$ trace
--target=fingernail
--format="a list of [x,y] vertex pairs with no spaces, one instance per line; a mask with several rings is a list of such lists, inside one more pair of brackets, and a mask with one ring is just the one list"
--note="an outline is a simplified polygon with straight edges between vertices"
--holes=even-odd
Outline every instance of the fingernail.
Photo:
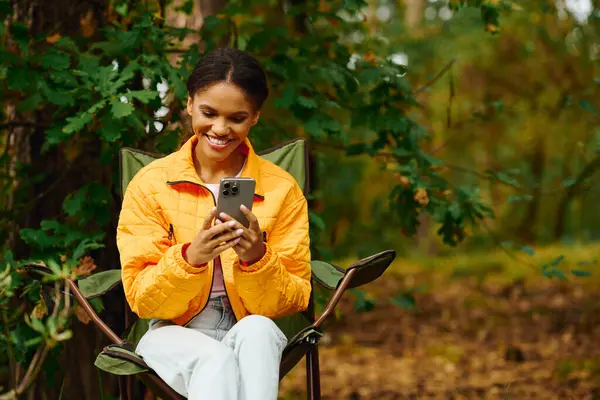
[[240,242],[240,239],[239,238],[235,240],[234,243],[236,244]]
[[217,219],[215,223],[217,224],[221,224],[223,222],[221,220]]
[[218,208],[214,207],[213,208],[211,211],[211,213],[214,213],[217,209]]
[[240,207],[241,209],[245,211],[249,209],[244,205],[242,204]]
[[229,227],[231,227],[235,226],[236,222],[235,224],[235,221],[230,221],[228,224]]
[[220,216],[221,218],[225,218],[228,216],[224,213],[221,213]]
[[238,235],[241,235],[243,233],[243,229],[239,229],[234,232]]

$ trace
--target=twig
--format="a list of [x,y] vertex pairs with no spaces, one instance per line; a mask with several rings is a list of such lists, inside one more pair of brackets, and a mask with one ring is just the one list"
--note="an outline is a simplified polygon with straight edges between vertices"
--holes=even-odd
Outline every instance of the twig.
[[449,71],[450,71],[449,90],[449,99],[447,107],[447,117],[446,132],[448,136],[452,126],[452,110],[454,95],[455,95],[454,84],[453,74],[450,66]]
[[520,258],[515,254],[507,249],[501,242],[496,235],[488,225],[484,219],[480,219],[480,224],[492,239],[493,242],[498,246],[513,260],[534,270],[538,270],[538,266],[532,263],[526,261]]
[[454,58],[448,62],[435,76],[413,92],[413,95],[417,95],[419,93],[425,90],[437,82],[446,72],[450,70],[450,69],[457,60],[458,59]]

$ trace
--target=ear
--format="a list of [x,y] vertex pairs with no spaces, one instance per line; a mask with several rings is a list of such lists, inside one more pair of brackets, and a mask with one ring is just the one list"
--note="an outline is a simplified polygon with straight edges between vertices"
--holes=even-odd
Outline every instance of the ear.
[[193,98],[190,96],[188,96],[187,104],[186,109],[187,109],[187,113],[191,116],[192,116],[193,104]]
[[260,112],[257,112],[253,117],[252,122],[252,126],[256,125],[258,123],[260,115]]

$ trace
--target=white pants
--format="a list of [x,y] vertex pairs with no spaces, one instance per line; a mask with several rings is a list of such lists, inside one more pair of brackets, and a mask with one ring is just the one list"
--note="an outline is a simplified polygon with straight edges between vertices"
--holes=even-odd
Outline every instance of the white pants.
[[153,370],[170,386],[180,394],[192,400],[277,400],[279,385],[279,368],[283,350],[287,343],[285,336],[273,321],[263,316],[253,315],[244,318],[237,323],[226,297],[212,298],[204,310],[186,327],[177,326],[165,321],[154,323],[138,344],[136,351]]

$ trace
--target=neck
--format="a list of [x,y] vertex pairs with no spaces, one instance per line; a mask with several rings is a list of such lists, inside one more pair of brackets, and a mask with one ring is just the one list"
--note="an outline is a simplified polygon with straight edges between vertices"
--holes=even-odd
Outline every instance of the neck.
[[240,151],[234,151],[226,160],[220,161],[215,161],[203,156],[199,151],[198,146],[194,150],[194,165],[198,175],[204,183],[219,183],[221,178],[234,176],[239,173],[244,163],[245,157]]

